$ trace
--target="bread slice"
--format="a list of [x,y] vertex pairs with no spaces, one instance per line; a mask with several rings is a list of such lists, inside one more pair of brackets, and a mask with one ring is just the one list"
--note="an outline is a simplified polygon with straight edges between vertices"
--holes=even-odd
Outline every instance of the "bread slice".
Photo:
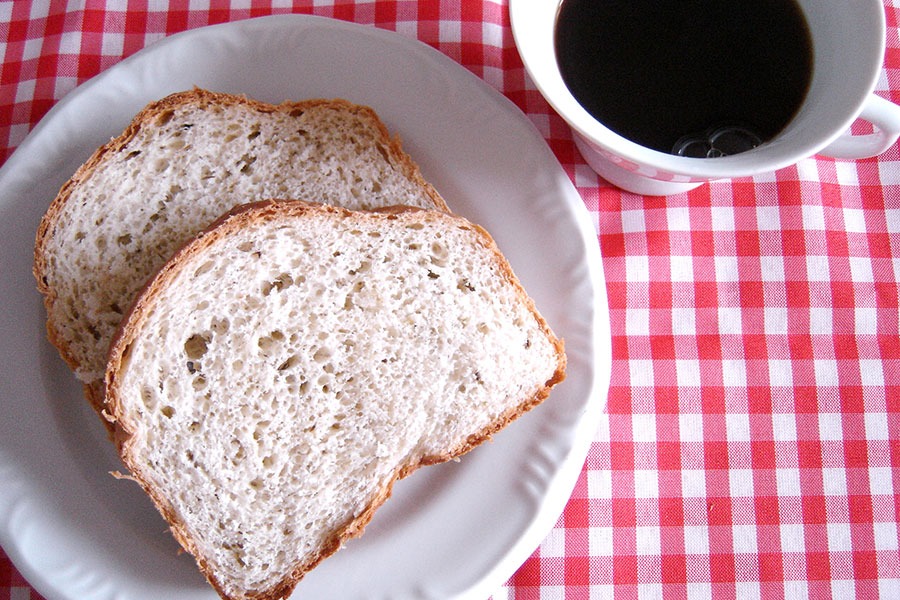
[[171,95],[144,108],[122,134],[97,150],[63,187],[40,223],[35,249],[34,272],[47,309],[49,338],[85,386],[86,395],[97,410],[102,408],[102,382],[110,339],[137,291],[176,249],[236,204],[273,197],[309,198],[353,209],[370,209],[399,203],[447,211],[445,203],[371,109],[341,100],[316,100],[269,105],[242,97],[196,89]]
[[544,399],[565,374],[564,346],[535,308],[487,232],[462,218],[441,212],[402,207],[376,212],[356,212],[294,200],[241,206],[176,254],[140,294],[112,344],[106,379],[108,401],[123,462],[153,500],[175,535],[223,598],[279,598],[288,595],[305,573],[362,530],[398,480],[421,466],[445,461],[470,450]]

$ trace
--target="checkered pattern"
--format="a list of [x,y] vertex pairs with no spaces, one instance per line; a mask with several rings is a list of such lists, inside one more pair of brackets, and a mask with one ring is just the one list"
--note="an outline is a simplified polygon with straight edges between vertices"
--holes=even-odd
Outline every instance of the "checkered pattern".
[[[310,13],[368,24],[422,40],[455,59],[511,98],[538,127],[578,188],[594,220],[603,257],[611,310],[613,369],[608,409],[569,503],[548,537],[510,580],[492,596],[497,600],[636,598],[641,599],[900,598],[900,500],[900,149],[896,146],[878,158],[852,162],[815,157],[771,175],[716,183],[666,199],[637,197],[609,187],[584,165],[563,122],[551,111],[526,76],[512,40],[505,1],[446,0],[257,2],[52,0],[48,2],[0,2],[0,161],[5,159],[46,111],[75,86],[167,34],[214,23],[282,12]],[[876,93],[900,103],[900,0],[885,0],[888,25],[886,65]],[[0,553],[0,600],[40,598]]]

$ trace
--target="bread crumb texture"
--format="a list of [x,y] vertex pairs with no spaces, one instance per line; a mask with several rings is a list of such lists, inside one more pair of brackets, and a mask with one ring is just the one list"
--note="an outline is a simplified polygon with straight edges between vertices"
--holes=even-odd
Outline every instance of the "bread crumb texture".
[[299,216],[244,220],[240,226],[205,241],[203,250],[188,254],[147,292],[146,305],[131,318],[120,347],[112,392],[116,414],[129,436],[122,453],[133,472],[165,502],[222,595],[236,598],[280,586],[316,562],[330,543],[383,497],[396,477],[422,464],[450,459],[543,398],[549,385],[560,379],[565,359],[560,346],[485,233],[461,219],[437,212],[355,215],[309,208]]
[[50,336],[83,383],[102,381],[109,342],[125,311],[144,282],[175,250],[236,204],[270,198],[300,198],[359,210],[399,204],[446,209],[440,196],[422,179],[417,167],[391,138],[373,110],[341,101],[312,101],[273,106],[223,94],[196,90],[173,95],[144,109],[124,134],[99,150],[63,189],[45,219],[46,237],[38,242],[36,275],[48,298]]

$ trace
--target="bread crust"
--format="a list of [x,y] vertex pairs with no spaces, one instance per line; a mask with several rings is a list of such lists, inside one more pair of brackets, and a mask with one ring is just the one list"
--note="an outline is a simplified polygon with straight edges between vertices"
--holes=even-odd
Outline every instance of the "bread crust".
[[[399,219],[412,219],[423,210],[403,205],[364,212],[295,200],[267,200],[238,206],[221,217],[207,229],[179,250],[144,287],[123,320],[111,345],[105,379],[106,403],[114,439],[122,461],[152,500],[183,548],[194,556],[201,571],[224,600],[251,598],[258,600],[275,600],[288,596],[307,572],[343,546],[348,540],[361,535],[379,507],[391,496],[394,483],[408,476],[423,466],[439,464],[459,457],[486,441],[509,424],[545,400],[554,386],[565,379],[566,359],[563,340],[556,337],[523,288],[489,233],[477,225],[467,224],[478,233],[482,246],[492,253],[502,275],[529,309],[552,344],[556,353],[557,363],[554,373],[535,394],[501,415],[481,430],[470,434],[462,443],[439,454],[422,456],[416,461],[398,466],[390,479],[358,517],[351,520],[334,532],[316,555],[307,561],[296,565],[290,574],[272,588],[237,597],[229,596],[204,558],[172,506],[142,473],[141,466],[132,454],[131,441],[135,426],[124,412],[119,392],[119,375],[127,360],[129,348],[161,293],[193,256],[202,253],[218,239],[250,224],[286,216],[294,217],[318,211],[332,214],[348,219],[368,218]],[[462,222],[461,218],[435,213],[436,218],[447,218]]]
[[[192,106],[197,108],[243,106],[261,113],[283,113],[288,115],[323,106],[356,114],[376,128],[392,162],[401,166],[404,175],[424,192],[438,210],[450,212],[444,200],[432,185],[424,179],[417,165],[403,150],[399,136],[392,136],[374,110],[367,106],[355,104],[343,99],[312,99],[301,101],[286,101],[276,105],[262,102],[244,96],[210,91],[199,88],[175,93],[147,105],[133,119],[122,133],[97,149],[63,186],[50,204],[37,229],[34,248],[33,273],[48,316],[46,324],[47,337],[73,372],[84,366],[66,340],[61,328],[66,324],[56,323],[52,317],[54,305],[59,301],[59,294],[49,279],[48,247],[59,223],[62,213],[74,190],[88,181],[107,159],[121,150],[145,127],[153,127],[170,116],[174,110]],[[103,416],[104,385],[102,379],[84,384],[84,395],[96,412]]]

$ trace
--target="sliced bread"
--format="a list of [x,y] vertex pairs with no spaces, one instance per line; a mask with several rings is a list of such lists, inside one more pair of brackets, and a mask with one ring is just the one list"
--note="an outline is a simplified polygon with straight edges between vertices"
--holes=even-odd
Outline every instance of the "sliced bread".
[[309,198],[353,209],[371,209],[400,203],[446,211],[446,204],[371,109],[341,100],[317,100],[269,105],[242,97],[195,89],[165,97],[142,110],[122,134],[97,150],[62,188],[40,224],[35,247],[34,273],[48,313],[47,329],[51,341],[84,385],[87,397],[98,411],[102,408],[102,382],[110,339],[137,291],[175,250],[236,204],[273,197]]
[[115,440],[124,464],[153,500],[179,542],[193,557],[223,599],[273,599],[288,596],[303,575],[361,531],[391,493],[393,483],[421,466],[449,460],[473,448],[546,398],[551,388],[564,378],[566,360],[561,341],[550,330],[487,232],[463,219],[443,212],[402,207],[363,213],[292,200],[240,206],[177,253],[151,280],[125,318],[112,346],[106,380],[108,408],[115,424]]

